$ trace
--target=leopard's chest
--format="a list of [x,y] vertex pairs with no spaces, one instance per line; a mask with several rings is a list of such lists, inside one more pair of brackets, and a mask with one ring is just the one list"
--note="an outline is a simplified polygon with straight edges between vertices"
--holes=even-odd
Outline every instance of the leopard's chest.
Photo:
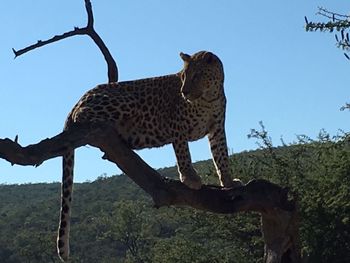
[[222,109],[218,107],[211,107],[199,108],[199,107],[194,109],[183,114],[178,122],[179,124],[178,129],[180,134],[188,141],[194,141],[202,138],[207,135],[210,131],[210,127],[212,127],[213,123],[217,121],[217,116],[221,116]]

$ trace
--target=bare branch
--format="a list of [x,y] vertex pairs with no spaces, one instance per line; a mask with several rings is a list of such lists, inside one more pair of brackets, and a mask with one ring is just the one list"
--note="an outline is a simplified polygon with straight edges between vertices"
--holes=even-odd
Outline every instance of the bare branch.
[[[5,139],[0,139],[0,158],[4,159],[10,162],[11,164],[39,166],[43,161],[56,157],[61,156],[69,149],[76,148],[87,144],[86,139],[79,134],[81,132],[85,129],[87,133],[89,129],[82,127],[78,127],[76,126],[71,129],[69,133],[63,132],[52,138],[43,140],[40,143],[23,147],[18,143],[18,134],[13,141],[7,138]],[[97,128],[95,132],[99,132]]]
[[[227,189],[216,186],[204,185],[198,190],[191,189],[178,181],[163,177],[148,165],[122,141],[114,128],[102,123],[92,124],[75,124],[67,131],[61,133],[51,139],[46,139],[36,144],[23,147],[16,142],[9,139],[0,139],[0,157],[13,164],[28,165],[39,165],[44,161],[64,154],[69,149],[73,149],[88,144],[99,148],[105,153],[104,158],[113,162],[139,186],[152,196],[156,207],[175,205],[180,206],[187,206],[217,213],[234,213],[248,211],[256,211],[262,213],[264,237],[266,242],[265,253],[267,258],[266,262],[281,262],[280,260],[285,253],[292,253],[293,257],[299,259],[296,231],[298,222],[295,218],[296,208],[293,200],[288,200],[288,190],[265,180],[254,180],[241,187]],[[279,231],[271,232],[271,226],[278,227]],[[289,262],[298,262],[296,259]]]
[[88,18],[88,20],[87,27],[89,28],[93,28],[94,23],[94,19],[92,9],[91,1],[89,0],[84,0],[85,2],[85,6]]
[[78,35],[88,35],[94,42],[98,47],[102,53],[104,57],[108,67],[108,82],[118,82],[118,69],[115,61],[102,39],[94,29],[93,24],[94,26],[94,19],[93,15],[92,6],[90,0],[85,0],[85,6],[88,18],[87,26],[82,28],[76,27],[72,31],[66,32],[61,35],[57,35],[49,39],[44,41],[40,40],[35,44],[29,46],[19,50],[12,49],[15,55],[15,58],[32,50],[39,48],[48,44],[56,42],[64,39],[70,37]]
[[67,32],[61,35],[57,35],[47,40],[41,41],[43,40],[38,40],[36,44],[31,45],[19,50],[12,49],[15,55],[15,58],[19,56],[37,48],[39,48],[48,44],[53,43],[72,36],[79,35],[84,35],[88,34],[87,32],[87,28],[81,28],[75,27],[74,30]]
[[319,12],[318,10],[317,14],[330,18],[334,18],[333,17],[336,19],[340,18],[345,19],[349,19],[350,17],[349,15],[346,15],[330,11],[327,9],[323,7],[318,7]]
[[88,144],[100,148],[105,154],[105,158],[117,164],[120,168],[126,174],[148,193],[154,198],[156,206],[171,205],[189,205],[199,209],[222,213],[231,213],[251,210],[263,212],[274,207],[286,210],[293,210],[293,203],[287,200],[287,190],[269,182],[264,180],[252,181],[245,186],[232,189],[226,189],[216,186],[204,186],[199,190],[193,190],[178,181],[164,178],[149,166],[120,139],[116,131],[112,127],[99,123],[95,124],[74,125],[69,131],[65,131],[50,139],[46,139],[36,144],[23,147],[16,142],[9,139],[0,139],[0,158],[4,159],[14,164],[25,165],[39,165],[44,161],[62,155],[69,149],[73,149]]

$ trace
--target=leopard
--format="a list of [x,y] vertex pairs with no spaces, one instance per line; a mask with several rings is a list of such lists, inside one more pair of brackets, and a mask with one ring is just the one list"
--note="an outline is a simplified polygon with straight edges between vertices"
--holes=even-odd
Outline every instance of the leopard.
[[[180,181],[190,188],[197,190],[202,187],[201,178],[193,167],[188,143],[206,137],[207,135],[214,164],[221,186],[225,188],[237,187],[243,183],[238,179],[231,179],[230,165],[225,132],[226,99],[224,91],[224,72],[223,63],[214,53],[207,51],[200,51],[191,55],[181,52],[180,56],[183,61],[183,68],[177,73],[157,77],[118,82],[98,85],[84,94],[70,112],[65,122],[64,131],[68,131],[74,124],[101,122],[110,125],[115,129],[122,140],[129,147],[136,150],[146,148],[160,147],[167,144],[172,144],[176,156],[177,166]],[[69,241],[74,161],[74,150],[68,150],[63,156],[63,171],[61,189],[61,197],[60,218],[57,241],[57,249],[59,257],[63,262],[68,260],[69,254]]]

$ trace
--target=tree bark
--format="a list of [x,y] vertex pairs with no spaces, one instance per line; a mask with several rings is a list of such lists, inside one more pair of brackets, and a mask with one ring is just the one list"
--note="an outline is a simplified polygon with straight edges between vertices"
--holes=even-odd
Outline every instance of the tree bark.
[[179,181],[163,177],[148,165],[120,139],[117,132],[110,126],[100,123],[75,125],[69,130],[61,133],[50,139],[46,139],[36,144],[23,147],[17,143],[17,138],[13,141],[9,139],[0,139],[0,157],[13,164],[38,166],[44,161],[64,154],[69,149],[73,149],[88,144],[97,147],[106,154],[102,157],[114,163],[137,184],[151,196],[156,207],[175,205],[180,206],[190,206],[194,208],[223,214],[250,211],[260,212],[262,216],[262,228],[265,245],[265,251],[264,262],[268,263],[287,262],[300,262],[298,238],[298,226],[296,202],[288,199],[288,190],[265,180],[253,180],[240,187],[227,189],[211,185],[204,185],[198,190],[190,189]]

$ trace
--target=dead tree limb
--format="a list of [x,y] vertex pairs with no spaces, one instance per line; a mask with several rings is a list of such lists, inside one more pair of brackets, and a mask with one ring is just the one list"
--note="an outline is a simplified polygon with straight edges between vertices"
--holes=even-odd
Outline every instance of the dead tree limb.
[[40,40],[34,44],[19,50],[12,49],[15,55],[15,58],[30,51],[48,44],[56,42],[66,38],[78,35],[88,35],[94,42],[98,47],[102,53],[104,57],[107,64],[108,70],[108,82],[118,82],[118,70],[116,62],[103,41],[94,28],[94,19],[93,15],[92,6],[90,0],[85,0],[85,6],[88,18],[87,26],[80,28],[75,26],[73,30],[64,33],[60,35],[57,35],[47,40]]
[[120,139],[117,132],[111,127],[101,123],[77,125],[68,131],[63,132],[50,139],[46,139],[36,144],[23,147],[16,142],[9,139],[0,139],[0,158],[4,159],[13,164],[38,166],[44,161],[61,155],[69,149],[73,149],[87,144],[97,147],[105,153],[103,158],[114,163],[137,184],[149,194],[153,199],[156,207],[176,205],[177,206],[190,206],[197,209],[219,213],[230,214],[247,211],[254,211],[262,213],[262,228],[265,241],[265,262],[271,263],[284,262],[299,262],[298,230],[295,201],[288,199],[288,190],[265,180],[254,180],[241,187],[231,189],[227,189],[215,186],[205,185],[199,190],[193,190],[178,181],[163,177],[148,165]]

